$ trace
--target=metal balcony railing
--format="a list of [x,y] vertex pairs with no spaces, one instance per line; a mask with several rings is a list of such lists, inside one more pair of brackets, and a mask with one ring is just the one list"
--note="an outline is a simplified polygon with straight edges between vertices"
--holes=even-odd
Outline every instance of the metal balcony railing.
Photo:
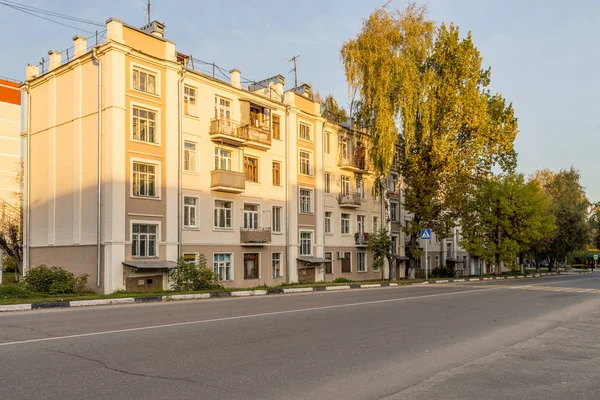
[[357,207],[361,205],[362,201],[362,197],[360,193],[354,192],[350,192],[352,193],[340,193],[338,196],[338,202],[340,206],[346,206]]
[[363,170],[367,169],[366,161],[366,157],[364,155],[358,155],[350,155],[347,157],[341,156],[338,163],[339,167],[344,168],[349,168]]
[[245,140],[245,137],[241,136],[243,132],[239,128],[243,125],[239,122],[228,119],[213,118],[211,119],[210,128],[209,132],[211,136],[214,135],[223,135],[231,137],[237,139],[241,140]]
[[240,242],[243,244],[267,244],[271,243],[271,228],[240,228]]
[[266,146],[271,146],[271,130],[267,129],[262,125],[254,124],[246,124],[240,127],[240,136],[244,138],[246,141],[255,143]]
[[362,233],[358,232],[354,234],[355,241],[355,245],[358,246],[366,246],[368,243],[371,234],[369,233],[364,232]]

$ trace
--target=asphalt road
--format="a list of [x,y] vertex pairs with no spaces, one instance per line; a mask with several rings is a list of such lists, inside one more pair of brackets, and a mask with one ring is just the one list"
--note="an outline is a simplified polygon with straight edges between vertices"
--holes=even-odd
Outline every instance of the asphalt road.
[[600,272],[592,275],[548,277],[540,279],[372,289],[234,299],[223,299],[0,314],[0,399],[412,399],[600,399]]

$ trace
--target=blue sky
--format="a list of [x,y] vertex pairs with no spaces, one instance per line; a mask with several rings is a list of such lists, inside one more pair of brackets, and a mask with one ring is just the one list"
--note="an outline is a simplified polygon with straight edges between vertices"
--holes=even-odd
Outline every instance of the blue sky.
[[[519,170],[527,174],[544,167],[556,170],[573,165],[580,170],[589,199],[600,202],[600,162],[596,158],[600,145],[600,122],[598,94],[600,90],[600,56],[598,39],[600,35],[600,1],[571,0],[519,1],[509,0],[429,0],[429,16],[436,21],[455,22],[465,34],[470,29],[487,65],[492,67],[492,89],[501,93],[514,105],[521,129],[515,145],[519,154]],[[363,18],[385,2],[366,0],[257,0],[253,1],[231,0],[153,0],[153,18],[166,23],[166,37],[176,42],[178,51],[190,53],[196,58],[215,63],[226,69],[239,68],[245,78],[259,80],[279,73],[286,77],[288,88],[294,84],[287,59],[300,54],[298,65],[299,80],[311,83],[322,94],[331,93],[344,105],[348,97],[339,51],[343,42],[359,33]],[[0,24],[4,38],[0,43],[0,75],[23,80],[26,63],[37,63],[50,49],[63,50],[71,46],[71,37],[80,31],[51,23],[0,5]],[[145,24],[145,0],[13,0],[24,4],[101,22],[112,16],[135,26]],[[393,0],[392,7],[405,8],[407,1]],[[80,25],[84,29],[95,31],[95,27]]]

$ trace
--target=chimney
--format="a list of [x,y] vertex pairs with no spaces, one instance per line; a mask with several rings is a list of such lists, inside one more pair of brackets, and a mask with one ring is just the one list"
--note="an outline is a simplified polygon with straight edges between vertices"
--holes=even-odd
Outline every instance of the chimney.
[[86,53],[87,49],[87,39],[81,35],[77,35],[73,37],[74,45],[74,56],[75,58],[80,56]]
[[148,24],[142,27],[141,30],[142,31],[149,34],[162,38],[164,37],[164,32],[165,24],[157,21],[153,21]]
[[241,89],[241,73],[239,69],[234,69],[230,70],[230,75],[231,85],[236,88]]
[[39,75],[39,67],[38,67],[34,65],[28,64],[26,68],[26,81],[29,81],[35,78]]
[[61,59],[62,57],[60,52],[54,50],[50,50],[48,53],[50,56],[50,60],[49,67],[48,71],[49,71],[53,70],[61,65]]

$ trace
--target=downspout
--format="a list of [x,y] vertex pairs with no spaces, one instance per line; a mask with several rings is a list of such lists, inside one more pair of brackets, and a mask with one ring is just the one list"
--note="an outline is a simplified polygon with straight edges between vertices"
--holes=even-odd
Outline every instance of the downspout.
[[92,59],[98,64],[98,100],[97,98],[98,106],[98,114],[97,129],[98,133],[97,154],[98,163],[97,168],[98,173],[97,180],[97,272],[97,282],[96,280],[97,287],[101,287],[101,205],[102,175],[102,113],[102,94],[101,90],[102,86],[102,64],[97,55],[97,49],[95,46],[92,50]]
[[182,119],[183,112],[182,107],[182,94],[183,92],[182,87],[183,81],[186,75],[186,69],[182,67],[181,77],[178,82],[178,200],[177,225],[178,229],[177,250],[177,260],[181,259],[182,237],[182,181],[183,161],[182,152],[183,148]]
[[289,250],[289,237],[290,233],[289,224],[289,177],[290,177],[289,170],[289,114],[292,107],[288,105],[286,108],[286,114],[285,137],[285,149],[286,171],[285,196],[285,204],[286,240],[285,256],[286,262],[286,278],[289,284],[290,280],[290,273]]
[[[322,155],[321,159],[322,171],[322,199],[323,209],[324,213],[325,213],[325,192],[324,188],[325,184],[325,159],[324,161],[325,153],[325,143],[326,135],[325,131],[326,121],[322,122]],[[322,234],[323,252],[322,257],[325,258],[325,253],[326,249],[325,242],[326,238],[325,227],[323,224]],[[327,265],[324,265],[323,281],[325,281],[326,275]],[[324,219],[322,221],[324,225],[324,220],[325,214],[323,214],[322,218]]]
[[30,182],[31,176],[30,172],[31,168],[31,101],[30,84],[28,83],[24,86],[27,93],[27,142],[26,169],[25,173],[26,177],[25,182],[26,200],[25,209],[26,207],[23,235],[24,253],[22,271],[24,277],[29,270],[30,254],[29,238],[30,226]]

